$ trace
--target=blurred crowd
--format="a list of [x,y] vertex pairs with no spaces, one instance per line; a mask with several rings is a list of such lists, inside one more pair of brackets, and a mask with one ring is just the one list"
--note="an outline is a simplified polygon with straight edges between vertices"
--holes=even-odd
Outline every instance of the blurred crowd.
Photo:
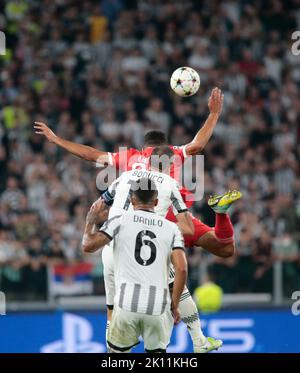
[[[285,296],[300,286],[300,146],[300,57],[291,53],[291,32],[300,28],[300,1],[194,0],[87,0],[83,1],[63,0],[9,0],[0,2],[0,29],[6,31],[6,56],[0,56],[0,254],[1,288],[19,299],[45,298],[47,286],[47,265],[58,263],[76,263],[82,260],[81,239],[87,208],[99,195],[96,185],[97,170],[94,165],[71,156],[34,133],[32,127],[34,120],[45,121],[59,136],[97,148],[112,151],[121,145],[142,148],[145,130],[160,129],[167,133],[171,144],[181,145],[190,141],[208,116],[207,99],[212,87],[219,86],[225,95],[223,112],[212,138],[205,149],[205,196],[232,188],[239,188],[245,196],[231,211],[235,227],[236,255],[228,259],[219,259],[196,249],[189,250],[191,288],[198,285],[200,261],[206,260],[215,280],[227,292],[271,292],[273,264],[281,258]],[[181,99],[169,89],[169,76],[175,68],[186,65],[196,68],[201,78],[201,88],[194,97]],[[206,198],[194,205],[194,213],[210,225],[214,226],[214,214],[207,207]]]

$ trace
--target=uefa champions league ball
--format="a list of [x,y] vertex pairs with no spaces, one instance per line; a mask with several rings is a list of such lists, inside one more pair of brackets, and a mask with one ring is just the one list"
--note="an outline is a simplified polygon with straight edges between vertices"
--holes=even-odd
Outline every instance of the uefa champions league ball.
[[170,85],[173,91],[177,94],[182,97],[188,97],[194,95],[198,90],[200,86],[200,78],[197,72],[193,68],[189,67],[180,67],[174,71],[170,79]]

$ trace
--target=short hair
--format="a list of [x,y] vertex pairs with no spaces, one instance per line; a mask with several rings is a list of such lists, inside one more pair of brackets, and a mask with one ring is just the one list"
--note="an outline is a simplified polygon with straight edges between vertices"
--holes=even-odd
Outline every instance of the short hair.
[[146,133],[144,137],[144,142],[146,146],[159,146],[167,144],[167,139],[165,133],[161,131],[155,130],[151,130]]
[[131,189],[132,195],[134,195],[141,203],[148,204],[150,203],[157,198],[158,193],[157,188],[154,182],[148,178],[142,178],[132,183]]
[[167,145],[162,145],[164,146],[159,146],[154,148],[151,154],[150,159],[150,165],[153,167],[157,168],[160,172],[169,167],[172,161],[172,157],[174,156],[174,151]]

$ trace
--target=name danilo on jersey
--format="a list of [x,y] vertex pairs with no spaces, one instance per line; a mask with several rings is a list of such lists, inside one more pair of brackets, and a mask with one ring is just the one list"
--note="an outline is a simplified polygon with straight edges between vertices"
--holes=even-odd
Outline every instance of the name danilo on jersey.
[[155,226],[162,227],[163,225],[163,221],[161,220],[157,220],[145,217],[145,216],[134,215],[134,222],[138,222],[149,226]]

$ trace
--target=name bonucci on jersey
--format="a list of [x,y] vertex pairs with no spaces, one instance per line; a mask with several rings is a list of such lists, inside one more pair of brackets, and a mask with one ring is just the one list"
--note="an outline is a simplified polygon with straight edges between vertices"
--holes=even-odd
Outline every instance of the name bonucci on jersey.
[[131,189],[132,183],[142,178],[150,178],[155,184],[158,191],[158,203],[154,211],[161,216],[166,217],[168,210],[172,205],[175,215],[181,212],[187,211],[187,208],[183,200],[179,190],[179,187],[176,181],[168,175],[157,171],[133,170],[123,173],[120,177],[113,182],[109,188],[108,192],[114,200],[110,213],[110,217],[117,214],[120,214],[121,210],[130,211],[132,210],[132,206],[130,202],[131,194]]
[[175,224],[156,214],[148,211],[140,210],[134,210],[121,215],[117,215],[109,219],[100,230],[109,237],[113,239],[111,248],[114,252],[115,284],[116,288],[115,303],[121,308],[128,311],[152,315],[160,315],[165,311],[166,307],[170,305],[170,297],[168,289],[168,285],[171,253],[174,248],[184,248],[182,235],[178,228]]

